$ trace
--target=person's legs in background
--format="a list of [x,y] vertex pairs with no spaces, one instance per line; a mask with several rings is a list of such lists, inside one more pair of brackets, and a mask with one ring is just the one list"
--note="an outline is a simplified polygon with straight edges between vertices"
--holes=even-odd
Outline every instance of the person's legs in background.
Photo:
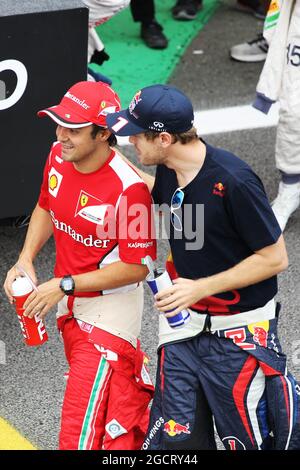
[[102,81],[111,85],[112,80],[99,72],[91,68],[89,64],[94,64],[101,66],[103,62],[109,60],[110,57],[107,53],[104,48],[105,47],[95,28],[108,20],[113,16],[127,7],[130,0],[83,0],[84,4],[89,8],[89,24],[88,47],[88,74],[87,79],[90,81]]
[[268,44],[261,32],[256,38],[251,40],[247,42],[241,43],[230,48],[230,57],[236,61],[245,62],[259,62],[265,60],[268,52]]
[[106,83],[110,85],[112,84],[112,80],[108,77],[102,74],[98,70],[97,72],[91,68],[90,64],[97,64],[98,66],[102,65],[104,61],[109,60],[110,56],[106,52],[103,44],[99,36],[94,28],[89,28],[88,54],[88,73],[87,77],[88,81],[101,81]]
[[202,0],[177,0],[176,4],[173,7],[171,11],[172,11],[172,15],[174,19],[179,20],[193,20],[197,17],[198,12],[202,7]]
[[237,4],[236,6],[239,10],[251,13],[256,17],[260,19],[264,19],[265,16],[269,6],[270,0],[237,0]]
[[130,5],[132,16],[135,22],[141,22],[141,37],[147,46],[154,49],[162,49],[166,48],[168,44],[168,40],[164,34],[162,26],[156,21],[155,16],[155,9],[154,0],[143,0],[143,2],[140,0],[131,0]]
[[[259,62],[265,60],[268,52],[268,44],[261,32],[257,37],[249,41],[238,44],[231,47],[230,52],[230,57],[236,61],[245,62]],[[267,12],[270,2],[270,0],[237,0],[237,8],[243,11],[247,11],[254,14],[258,18],[263,20]]]
[[113,16],[128,6],[130,0],[83,0],[84,4],[89,8],[89,28],[88,51],[88,63],[94,63],[101,65],[104,61],[110,59],[104,49],[104,45],[95,29],[99,25],[109,20]]
[[300,174],[287,174],[281,171],[281,180],[279,184],[278,194],[272,204],[272,208],[275,215],[282,231],[284,231],[289,218],[295,210],[299,207],[300,203]]
[[[300,96],[299,87],[299,61],[295,60],[297,48],[294,44],[299,44],[300,38],[299,26],[300,12],[300,4],[296,1],[290,20],[286,42],[282,46],[284,57],[284,63],[281,78],[281,87],[279,97],[280,108],[279,111],[279,119],[276,137],[275,156],[276,168],[281,172],[281,179],[278,190],[278,194],[272,205],[272,209],[283,232],[290,217],[300,204],[300,135],[299,131],[300,113],[299,100]],[[290,47],[285,47],[287,43]]]

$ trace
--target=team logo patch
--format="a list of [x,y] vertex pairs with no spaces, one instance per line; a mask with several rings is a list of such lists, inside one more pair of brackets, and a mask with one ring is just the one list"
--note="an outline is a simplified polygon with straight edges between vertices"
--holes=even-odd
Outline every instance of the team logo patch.
[[113,206],[108,204],[103,204],[101,200],[81,190],[78,201],[75,213],[75,217],[79,216],[95,224],[100,225],[104,225],[105,216],[109,209],[113,209]]
[[101,103],[101,108],[98,114],[98,118],[100,116],[106,116],[110,113],[112,113],[116,112],[117,108],[116,106],[107,106],[103,108],[102,109],[102,105]]
[[86,194],[84,194],[81,196],[80,203],[83,208],[87,203],[89,198],[88,197]]
[[140,89],[134,96],[129,106],[129,110],[130,114],[133,114],[133,112],[138,103],[142,100],[141,97],[141,90]]
[[252,324],[248,325],[249,332],[250,331],[253,335],[253,340],[259,345],[265,347],[267,347],[268,335],[269,325],[269,321],[267,320],[265,321],[259,322]]
[[272,14],[277,13],[280,9],[279,1],[277,0],[272,0],[269,7],[267,14],[269,15]]
[[49,186],[52,191],[55,190],[55,189],[58,185],[58,179],[56,175],[54,174],[50,177],[49,182]]
[[251,342],[246,342],[247,337],[247,333],[245,327],[238,327],[240,328],[229,329],[231,330],[226,330],[224,334],[225,338],[231,339],[234,343],[235,344],[242,349],[247,350],[252,350],[256,349],[256,345]]
[[164,127],[164,123],[156,121],[154,122],[153,123],[154,127],[157,128],[162,128]]
[[128,432],[116,419],[112,419],[109,423],[106,424],[105,429],[106,431],[112,439],[115,439],[121,435],[126,433]]
[[81,320],[77,320],[79,326],[81,330],[86,332],[91,333],[94,327],[94,326],[85,322]]
[[222,441],[224,445],[227,450],[246,450],[246,448],[244,444],[237,438],[234,436],[223,437]]
[[62,180],[63,176],[53,167],[52,167],[49,173],[48,180],[48,189],[50,194],[54,197],[56,197],[58,193]]
[[191,433],[189,429],[189,423],[186,423],[186,425],[183,425],[174,421],[173,419],[170,420],[164,423],[164,432],[166,432],[169,436],[174,437],[174,436],[182,434],[182,433],[187,434],[191,434]]
[[215,195],[217,195],[221,197],[224,197],[225,193],[225,189],[226,189],[224,185],[220,182],[214,184],[213,193]]
[[[147,356],[144,356],[141,371],[141,378],[143,382],[147,385],[153,385],[149,373],[147,366],[149,362],[149,360]],[[136,380],[138,381],[137,377]]]

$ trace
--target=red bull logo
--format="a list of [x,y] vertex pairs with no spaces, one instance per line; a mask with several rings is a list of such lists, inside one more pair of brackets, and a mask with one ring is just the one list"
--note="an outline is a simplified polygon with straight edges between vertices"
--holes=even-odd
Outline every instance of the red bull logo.
[[267,320],[265,321],[259,322],[252,324],[248,325],[248,330],[252,333],[254,342],[255,342],[260,346],[267,347],[268,335],[269,325],[269,321]]
[[254,332],[253,338],[255,342],[259,344],[260,346],[267,347],[267,343],[268,333],[264,328],[258,326],[254,326],[253,328]]
[[164,423],[164,432],[166,432],[169,436],[173,437],[177,435],[179,435],[183,433],[185,434],[189,434],[191,433],[189,429],[189,423],[186,423],[186,425],[181,425],[183,424],[178,423],[171,419],[167,422]]
[[131,114],[132,114],[134,110],[137,105],[141,100],[141,90],[134,95],[134,96],[129,106],[129,110]]
[[217,195],[221,197],[223,197],[225,194],[225,186],[220,182],[214,184],[213,194]]

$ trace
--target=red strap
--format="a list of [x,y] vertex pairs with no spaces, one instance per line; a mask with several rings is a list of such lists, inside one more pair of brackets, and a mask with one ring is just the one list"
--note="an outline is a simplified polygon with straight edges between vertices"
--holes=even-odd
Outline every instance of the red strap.
[[66,321],[71,318],[73,317],[73,310],[72,312],[75,297],[73,296],[68,296],[67,304],[68,310],[68,312],[57,319],[57,326],[59,330],[59,331],[63,332],[64,326]]

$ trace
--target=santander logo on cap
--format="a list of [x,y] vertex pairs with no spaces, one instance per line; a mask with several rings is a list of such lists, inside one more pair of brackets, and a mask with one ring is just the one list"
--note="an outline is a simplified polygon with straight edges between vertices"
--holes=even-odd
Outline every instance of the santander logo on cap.
[[90,106],[86,103],[84,99],[82,100],[79,99],[79,98],[72,94],[68,91],[64,96],[70,99],[75,102],[86,110],[90,108]]
[[92,122],[99,126],[106,127],[106,115],[120,110],[120,101],[118,95],[108,85],[101,82],[95,82],[83,81],[75,84],[65,93],[63,98],[59,104],[38,112],[39,117],[47,115],[55,121],[59,125],[71,128],[77,128],[89,126]]

